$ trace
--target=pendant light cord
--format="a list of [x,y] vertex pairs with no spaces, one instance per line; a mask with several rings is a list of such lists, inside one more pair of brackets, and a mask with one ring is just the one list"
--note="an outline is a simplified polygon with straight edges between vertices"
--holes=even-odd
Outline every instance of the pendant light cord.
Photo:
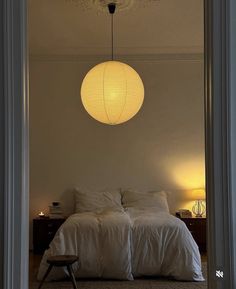
[[114,23],[113,14],[111,14],[111,54],[112,58],[111,56],[112,62],[114,59]]
[[116,8],[116,4],[114,3],[109,3],[108,6],[109,13],[111,14],[111,58],[113,62],[114,59],[114,22],[113,15],[115,12]]

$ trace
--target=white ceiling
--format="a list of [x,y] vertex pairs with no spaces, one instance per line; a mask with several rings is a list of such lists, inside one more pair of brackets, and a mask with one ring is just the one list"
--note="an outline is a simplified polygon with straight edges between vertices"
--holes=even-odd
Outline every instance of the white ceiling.
[[[128,11],[119,12],[115,16],[115,53],[123,55],[140,54],[147,55],[172,53],[176,54],[203,53],[203,0],[161,0],[158,2],[154,2],[143,8],[139,7]],[[84,9],[74,0],[29,0],[29,43],[31,55],[105,55],[110,53],[110,17],[108,14],[91,9]]]

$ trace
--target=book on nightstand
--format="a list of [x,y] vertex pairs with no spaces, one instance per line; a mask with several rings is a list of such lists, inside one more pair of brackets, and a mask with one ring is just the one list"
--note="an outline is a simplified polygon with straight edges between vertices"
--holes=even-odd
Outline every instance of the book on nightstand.
[[49,217],[52,219],[57,219],[64,218],[63,213],[62,207],[61,207],[59,202],[53,202],[52,205],[49,206]]

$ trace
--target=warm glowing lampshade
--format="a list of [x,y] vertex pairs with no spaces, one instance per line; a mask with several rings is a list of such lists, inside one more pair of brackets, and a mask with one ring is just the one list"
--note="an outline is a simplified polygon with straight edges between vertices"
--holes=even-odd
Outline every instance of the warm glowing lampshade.
[[101,122],[112,125],[120,124],[129,120],[138,112],[142,105],[144,98],[144,88],[142,80],[136,71],[128,65],[124,63],[116,61],[108,61],[97,65],[88,72],[83,81],[81,88],[81,94],[82,102],[86,110],[92,117]]
[[193,199],[196,200],[205,200],[205,190],[203,189],[194,189],[192,192]]

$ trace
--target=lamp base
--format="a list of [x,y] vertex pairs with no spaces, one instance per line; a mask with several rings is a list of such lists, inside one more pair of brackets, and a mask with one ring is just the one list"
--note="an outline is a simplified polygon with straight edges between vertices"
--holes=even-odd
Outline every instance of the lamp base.
[[203,216],[204,215],[197,214],[196,213],[195,218],[202,218]]
[[192,210],[196,218],[202,218],[206,211],[206,209],[205,202],[202,200],[196,200],[194,206],[193,205]]

